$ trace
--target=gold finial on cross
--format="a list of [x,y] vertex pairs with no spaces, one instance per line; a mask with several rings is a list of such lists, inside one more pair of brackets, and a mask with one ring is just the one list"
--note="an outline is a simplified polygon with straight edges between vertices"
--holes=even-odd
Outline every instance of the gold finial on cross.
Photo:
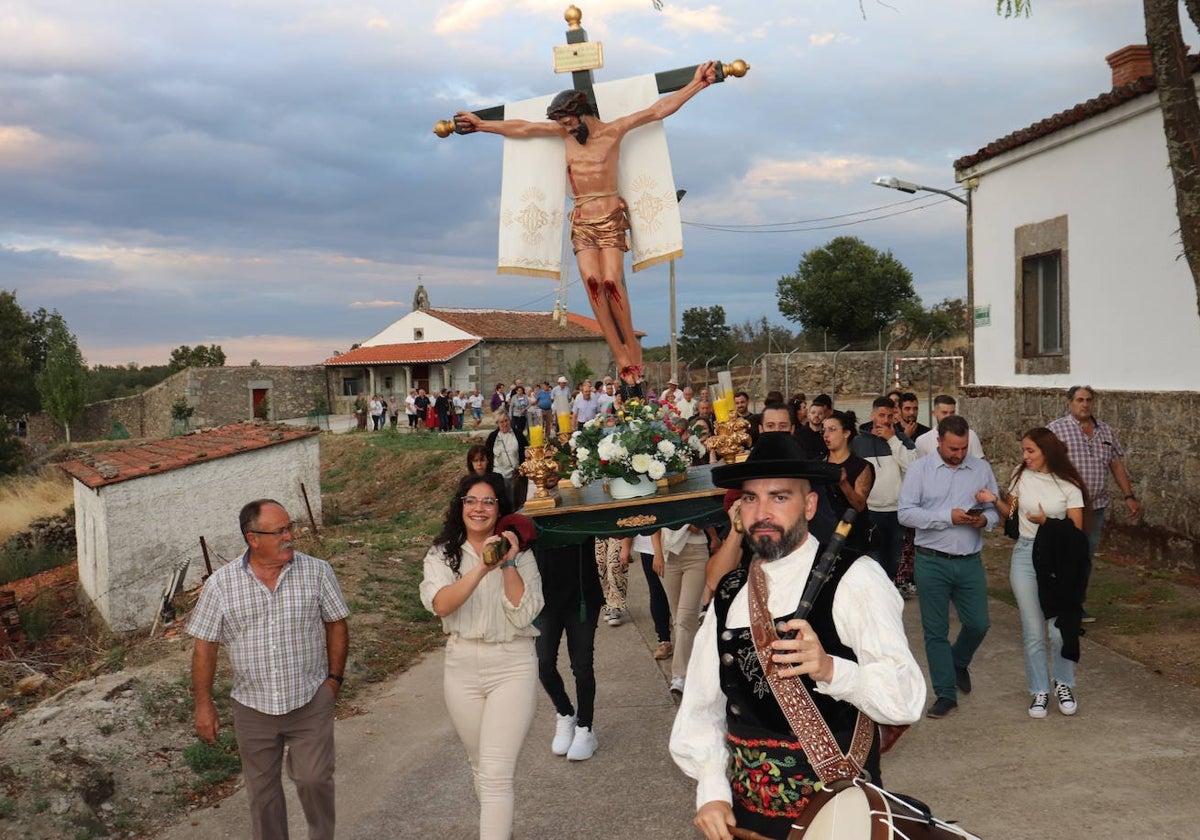
[[564,14],[564,20],[568,23],[569,29],[577,29],[581,28],[582,11],[577,6],[571,5],[566,10]]

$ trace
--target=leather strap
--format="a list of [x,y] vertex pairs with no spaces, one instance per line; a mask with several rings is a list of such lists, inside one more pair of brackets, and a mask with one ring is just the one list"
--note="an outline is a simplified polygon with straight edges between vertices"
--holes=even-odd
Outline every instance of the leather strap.
[[779,638],[768,604],[767,584],[761,558],[755,558],[750,565],[748,587],[750,626],[757,655],[764,674],[784,715],[818,777],[825,783],[862,776],[873,738],[875,724],[859,710],[849,751],[844,754],[801,679],[780,677],[777,672],[779,666],[772,659],[771,643]]

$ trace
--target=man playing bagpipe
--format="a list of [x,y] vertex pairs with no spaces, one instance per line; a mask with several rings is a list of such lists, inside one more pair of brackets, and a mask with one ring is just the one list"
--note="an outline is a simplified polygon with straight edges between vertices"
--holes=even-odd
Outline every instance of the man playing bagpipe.
[[689,677],[670,740],[671,755],[683,771],[698,782],[696,826],[708,840],[729,840],[734,826],[774,838],[785,838],[816,792],[839,781],[857,778],[880,784],[880,724],[902,727],[919,719],[926,696],[925,680],[908,646],[902,623],[902,599],[879,565],[869,557],[843,557],[825,568],[844,540],[845,530],[831,540],[833,552],[826,558],[807,528],[819,501],[813,487],[839,480],[837,466],[805,460],[802,448],[786,433],[763,433],[746,461],[713,469],[715,485],[742,490],[740,514],[743,536],[755,554],[749,568],[740,567],[722,578],[697,637],[688,670]]

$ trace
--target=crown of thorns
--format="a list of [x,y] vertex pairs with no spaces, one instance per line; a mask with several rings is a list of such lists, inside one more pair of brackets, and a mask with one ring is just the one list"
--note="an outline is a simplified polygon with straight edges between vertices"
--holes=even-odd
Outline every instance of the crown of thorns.
[[595,116],[596,113],[584,91],[574,90],[565,90],[555,96],[547,109],[547,119],[556,120],[565,116],[574,116],[579,117],[585,115]]

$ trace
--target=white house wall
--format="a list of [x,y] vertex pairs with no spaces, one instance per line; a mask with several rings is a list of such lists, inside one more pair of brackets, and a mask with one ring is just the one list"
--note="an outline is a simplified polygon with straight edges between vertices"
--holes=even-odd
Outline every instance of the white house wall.
[[[1086,382],[1101,390],[1200,390],[1200,327],[1195,289],[1176,234],[1178,223],[1159,110],[1145,108],[1144,97],[1093,120],[1111,121],[1110,127],[1089,133],[1090,121],[985,162],[967,173],[981,175],[973,197],[974,306],[990,306],[990,325],[975,328],[976,382],[984,385],[1056,387]],[[1014,231],[1019,227],[1067,215],[1070,373],[1023,376],[1014,372],[1016,337]]]
[[410,312],[361,344],[366,347],[395,344],[411,344],[416,341],[414,330],[419,329],[423,330],[423,336],[420,340],[426,342],[471,339],[475,336],[430,315],[425,310]]
[[79,539],[79,570],[81,587],[107,625],[116,632],[151,626],[172,569],[183,560],[188,560],[187,585],[196,585],[206,570],[198,537],[205,536],[214,568],[239,556],[245,547],[238,525],[238,512],[247,501],[267,497],[280,501],[296,521],[307,525],[308,519],[300,486],[303,482],[318,525],[322,518],[319,468],[319,436],[313,436],[132,480],[106,485],[96,492],[75,481],[76,526]]

